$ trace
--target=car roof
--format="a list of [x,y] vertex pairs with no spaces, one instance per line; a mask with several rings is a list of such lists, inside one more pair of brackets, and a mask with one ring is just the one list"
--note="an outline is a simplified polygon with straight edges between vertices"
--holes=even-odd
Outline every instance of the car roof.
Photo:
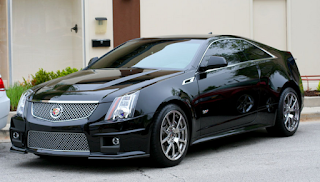
[[[220,35],[204,34],[195,34],[193,35],[170,35],[162,36],[146,37],[142,37],[142,39],[201,39],[218,38],[244,38],[242,37],[231,35]],[[246,39],[245,37],[244,39]]]

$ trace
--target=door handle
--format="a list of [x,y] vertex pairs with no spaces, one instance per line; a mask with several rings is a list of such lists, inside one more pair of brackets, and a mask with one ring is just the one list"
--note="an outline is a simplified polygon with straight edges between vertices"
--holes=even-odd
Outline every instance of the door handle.
[[75,25],[72,29],[71,27],[71,33],[73,29],[74,31],[75,29],[75,33],[79,32],[78,31],[78,28],[76,23]]

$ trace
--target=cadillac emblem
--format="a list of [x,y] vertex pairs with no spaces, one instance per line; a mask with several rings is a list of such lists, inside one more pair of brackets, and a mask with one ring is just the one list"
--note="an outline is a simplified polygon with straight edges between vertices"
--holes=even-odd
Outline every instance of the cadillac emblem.
[[56,105],[52,107],[50,111],[50,116],[55,119],[59,118],[60,117],[63,110],[61,106],[57,105]]

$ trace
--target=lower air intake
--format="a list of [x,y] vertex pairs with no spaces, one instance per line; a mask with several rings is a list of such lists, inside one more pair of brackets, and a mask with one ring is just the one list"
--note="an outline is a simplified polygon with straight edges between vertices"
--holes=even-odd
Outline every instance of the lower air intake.
[[53,150],[60,151],[65,151],[84,152],[89,152],[89,148],[87,139],[85,134],[83,133],[72,133],[52,132],[28,131],[28,148],[39,149]]

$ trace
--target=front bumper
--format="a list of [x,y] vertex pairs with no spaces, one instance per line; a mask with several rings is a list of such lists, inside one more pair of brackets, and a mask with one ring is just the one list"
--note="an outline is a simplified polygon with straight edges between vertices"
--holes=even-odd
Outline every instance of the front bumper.
[[[57,123],[45,121],[30,116],[25,119],[18,116],[11,117],[10,137],[12,144],[11,151],[25,154],[28,153],[32,153],[40,155],[60,156],[73,157],[85,157],[91,159],[124,159],[140,157],[149,157],[149,152],[150,136],[149,129],[151,114],[133,118],[119,122],[101,121],[95,122],[91,122],[87,119]],[[89,148],[89,151],[68,151],[52,149],[29,147],[28,138],[28,131],[44,132],[47,133],[82,133],[86,136]],[[119,145],[114,145],[112,141],[115,137],[119,139]]]

